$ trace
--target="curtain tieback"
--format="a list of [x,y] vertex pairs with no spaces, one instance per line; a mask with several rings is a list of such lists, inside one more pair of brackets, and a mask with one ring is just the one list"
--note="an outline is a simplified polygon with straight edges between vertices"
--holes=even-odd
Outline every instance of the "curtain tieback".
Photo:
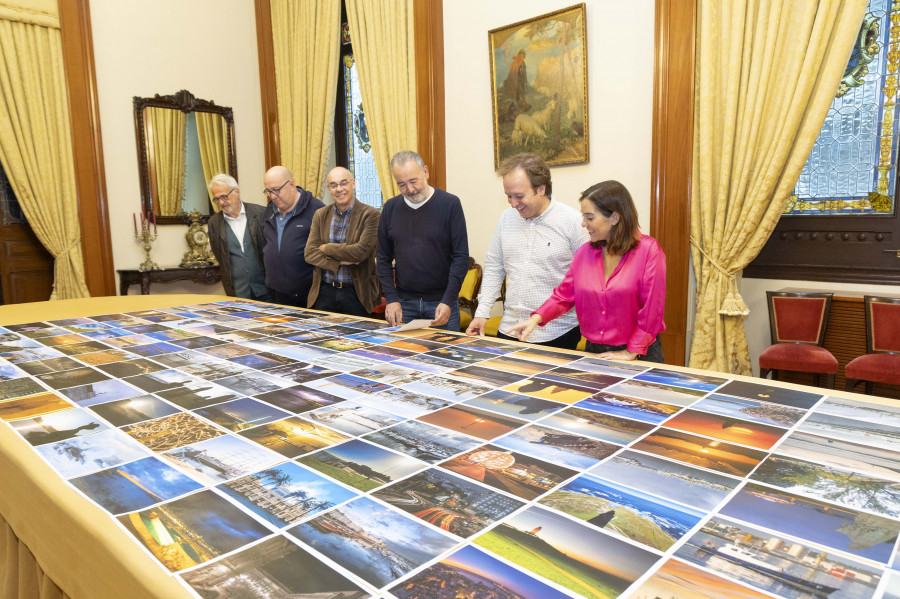
[[737,288],[736,279],[735,274],[730,272],[723,267],[706,252],[695,239],[691,235],[690,242],[712,266],[722,274],[730,282],[730,290],[727,294],[717,314],[728,316],[746,316],[750,314],[749,309],[744,301]]

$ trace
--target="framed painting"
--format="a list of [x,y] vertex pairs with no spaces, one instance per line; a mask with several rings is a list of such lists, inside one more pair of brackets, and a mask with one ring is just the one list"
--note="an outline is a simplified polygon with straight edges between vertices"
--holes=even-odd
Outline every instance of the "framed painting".
[[588,100],[585,7],[583,3],[489,31],[495,169],[504,158],[522,152],[532,152],[539,155],[549,166],[589,162]]

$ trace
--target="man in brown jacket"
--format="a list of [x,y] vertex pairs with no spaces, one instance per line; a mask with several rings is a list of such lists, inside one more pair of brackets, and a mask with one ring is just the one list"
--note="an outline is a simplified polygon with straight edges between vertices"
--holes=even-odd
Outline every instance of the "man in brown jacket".
[[374,208],[355,200],[355,180],[350,172],[342,167],[337,167],[329,172],[326,182],[335,204],[317,210],[312,219],[311,228],[305,251],[305,261],[315,267],[307,305],[315,309],[368,317],[381,296],[380,284],[375,269],[375,255],[380,212]]

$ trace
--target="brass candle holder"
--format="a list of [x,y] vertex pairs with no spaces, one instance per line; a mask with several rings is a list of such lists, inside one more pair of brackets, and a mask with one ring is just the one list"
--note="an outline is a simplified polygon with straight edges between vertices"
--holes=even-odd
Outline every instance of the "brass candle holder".
[[[150,258],[151,243],[157,239],[157,234],[155,218],[155,214],[150,214],[146,215],[141,213],[141,228],[138,232],[136,217],[135,219],[133,214],[134,221],[135,239],[138,243],[142,243],[145,254],[145,261],[139,265],[139,270],[143,271],[160,270],[160,267]],[[151,224],[153,225],[152,231]]]

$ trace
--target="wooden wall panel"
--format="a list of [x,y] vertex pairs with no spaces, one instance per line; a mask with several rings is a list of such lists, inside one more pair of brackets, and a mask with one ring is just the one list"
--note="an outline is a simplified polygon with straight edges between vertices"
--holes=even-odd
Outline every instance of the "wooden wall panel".
[[665,320],[667,330],[660,335],[667,364],[686,365],[685,349],[689,285],[690,200],[692,163],[695,43],[697,0],[656,0],[653,123],[651,180],[651,207],[650,234],[659,241],[667,257],[667,286]]
[[275,79],[274,52],[270,4],[269,0],[255,0],[256,22],[263,126],[265,165],[265,169],[281,164],[277,109],[277,99]]
[[414,0],[415,31],[427,33],[415,35],[416,57],[418,151],[429,168],[429,183],[439,188],[446,189],[446,156],[444,98],[443,21],[442,0]]

